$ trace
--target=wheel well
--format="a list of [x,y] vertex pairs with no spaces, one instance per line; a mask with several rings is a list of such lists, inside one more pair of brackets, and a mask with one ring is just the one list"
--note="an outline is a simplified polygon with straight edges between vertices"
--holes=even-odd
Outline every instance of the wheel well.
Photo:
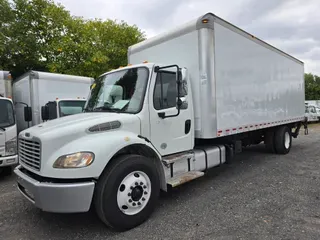
[[115,159],[119,156],[122,155],[137,154],[148,158],[153,160],[154,161],[158,171],[160,178],[160,186],[161,190],[166,191],[167,191],[167,186],[164,172],[162,164],[156,152],[151,148],[143,144],[134,144],[125,147],[118,151],[112,158],[109,162],[106,167]]

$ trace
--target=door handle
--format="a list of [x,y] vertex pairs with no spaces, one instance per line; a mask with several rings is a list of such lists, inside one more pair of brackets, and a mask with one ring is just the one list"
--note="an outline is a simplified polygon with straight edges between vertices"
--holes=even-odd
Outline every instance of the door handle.
[[185,121],[185,134],[188,134],[190,132],[191,126],[191,120],[189,119]]

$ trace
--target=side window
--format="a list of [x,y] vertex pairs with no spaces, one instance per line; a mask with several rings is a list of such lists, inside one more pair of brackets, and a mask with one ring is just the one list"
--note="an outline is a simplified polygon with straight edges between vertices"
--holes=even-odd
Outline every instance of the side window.
[[157,75],[153,99],[154,106],[156,110],[166,109],[169,108],[176,107],[177,103],[177,91],[176,76],[174,72],[158,72]]

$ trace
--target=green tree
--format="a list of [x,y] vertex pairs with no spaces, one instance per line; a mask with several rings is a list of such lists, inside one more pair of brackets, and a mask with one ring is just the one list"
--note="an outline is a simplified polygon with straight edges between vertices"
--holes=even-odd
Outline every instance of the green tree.
[[7,0],[0,0],[0,13],[1,11],[0,18],[0,68],[1,70],[5,68],[6,67],[5,62],[5,60],[8,54],[7,51],[9,50],[5,47],[7,46],[9,41],[10,41],[9,35],[9,28],[14,19],[14,15],[10,4]]
[[64,30],[64,26],[66,21],[71,18],[70,14],[61,6],[54,3],[53,0],[13,0],[11,4],[10,3],[11,9],[10,22],[7,26],[6,38],[9,39],[4,46],[5,50],[5,54],[1,58],[1,65],[5,68],[11,70],[14,77],[18,76],[31,69],[44,71],[48,70],[47,61],[53,58],[50,45],[53,40],[59,38]]
[[144,39],[144,34],[135,26],[131,26],[124,22],[118,22],[110,20],[103,21],[99,19],[91,20],[71,16],[69,12],[62,6],[53,2],[53,0],[0,0],[0,12],[6,14],[1,14],[0,19],[0,68],[12,71],[11,72],[14,78],[30,70],[36,70],[95,77],[106,71],[120,66],[126,64],[127,54],[128,47]]
[[320,77],[316,75],[310,74],[312,73],[309,73],[305,74],[305,99],[308,100],[319,100],[320,98]]
[[81,18],[73,18],[72,21],[69,21],[67,27],[68,31],[66,35],[53,44],[53,49],[56,49],[55,60],[50,63],[49,66],[50,71],[71,74],[79,74],[79,75],[96,77],[109,70],[127,64],[127,51],[128,47],[144,39],[144,34],[135,26],[130,26],[124,22],[119,23],[111,20],[103,21],[98,19],[94,20],[84,20]]

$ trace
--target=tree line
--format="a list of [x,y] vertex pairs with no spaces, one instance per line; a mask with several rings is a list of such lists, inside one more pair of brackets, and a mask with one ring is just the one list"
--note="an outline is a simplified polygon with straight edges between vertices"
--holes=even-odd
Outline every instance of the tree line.
[[128,25],[125,21],[105,20],[98,19],[90,20],[84,19],[81,17],[72,16],[62,5],[54,3],[53,0],[0,0],[0,70],[10,70],[14,78],[30,70],[46,71],[60,73],[77,75],[95,77],[111,69],[127,64],[127,50],[129,46],[146,39],[144,34],[136,25]]
[[[72,16],[62,5],[56,3],[51,0],[0,0],[0,70],[10,70],[14,78],[17,77],[30,70],[35,70],[92,77],[96,77],[105,72],[110,70],[127,64],[127,51],[128,47],[145,39],[145,35],[136,25],[130,25],[123,21],[107,20],[96,19],[92,20],[88,20],[81,17]],[[309,73],[305,75],[305,82],[306,100],[316,100],[320,99],[320,77]]]
[[305,75],[305,99],[308,100],[320,100],[320,76],[314,75],[310,73],[306,74]]

